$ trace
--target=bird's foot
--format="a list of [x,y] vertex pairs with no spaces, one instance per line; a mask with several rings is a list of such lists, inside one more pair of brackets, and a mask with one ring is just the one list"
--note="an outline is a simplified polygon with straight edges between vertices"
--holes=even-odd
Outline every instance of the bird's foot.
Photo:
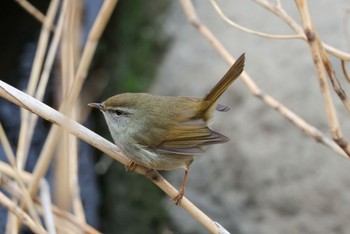
[[126,171],[135,171],[135,170],[138,165],[138,164],[130,160],[125,166]]
[[174,201],[176,205],[179,205],[181,202],[184,195],[184,190],[182,187],[181,189],[177,195],[170,199]]

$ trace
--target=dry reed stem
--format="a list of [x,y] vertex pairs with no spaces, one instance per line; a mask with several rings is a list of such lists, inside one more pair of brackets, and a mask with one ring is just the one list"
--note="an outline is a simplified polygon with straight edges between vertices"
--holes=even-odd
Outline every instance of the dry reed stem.
[[[52,25],[59,6],[59,0],[53,0],[50,4],[47,15],[45,19],[39,39],[38,46],[34,60],[32,69],[28,85],[27,92],[32,95],[35,95],[40,100],[42,100],[45,92],[49,77],[56,54],[62,31],[62,27],[64,20],[66,6],[64,4],[58,21],[58,27],[54,35],[46,60],[44,60],[46,50],[48,45],[48,41],[50,33],[48,25]],[[30,145],[30,141],[27,139],[32,139],[35,125],[37,120],[37,116],[33,115],[26,111],[22,111],[22,118],[19,136],[19,140],[17,150],[17,158],[18,164],[22,169],[25,165]],[[33,194],[32,190],[29,186],[29,191],[31,195]],[[23,202],[21,206],[25,210],[25,205]],[[43,71],[40,77],[40,74],[43,66]]]
[[[46,59],[44,62],[43,71],[40,77],[39,83],[35,91],[35,97],[39,100],[43,100],[44,95],[47,87],[48,82],[53,66],[54,61],[57,53],[58,46],[60,42],[62,33],[63,26],[66,16],[67,8],[67,4],[64,3],[58,20],[58,24],[51,43],[48,52]],[[29,125],[22,125],[28,128],[22,133],[20,130],[20,142],[22,141],[21,136],[26,136],[26,139],[32,139],[35,127],[38,117],[35,115],[29,115]],[[25,153],[25,156],[29,153],[27,151],[30,144],[27,142]],[[25,157],[24,160],[27,158]],[[22,162],[25,163],[25,161]]]
[[[66,77],[70,79],[69,84],[66,88],[67,92],[72,86],[75,72],[77,68],[78,64],[78,55],[80,52],[80,44],[81,40],[80,35],[81,26],[82,10],[82,1],[70,1],[71,5],[71,20],[67,21],[67,37],[66,49],[68,53],[66,57],[69,63],[67,67],[69,75]],[[70,157],[68,158],[69,162],[69,175],[70,179],[69,184],[69,192],[70,194],[73,212],[81,222],[86,222],[86,218],[85,215],[82,201],[80,195],[80,188],[78,174],[78,141],[76,137],[70,134],[69,139],[69,153]],[[71,116],[75,121],[79,121],[79,115],[81,108],[81,103],[80,98],[74,104],[72,111]]]
[[[48,201],[50,208],[45,207],[45,201],[35,198],[34,200],[36,204],[36,208],[42,215],[45,219],[46,211],[45,213],[44,209],[48,209],[54,214],[55,224],[58,230],[60,225],[65,225],[68,223],[80,232],[75,232],[71,230],[66,231],[65,233],[90,233],[95,234],[100,233],[89,225],[80,221],[72,214],[66,211],[60,209],[52,204]],[[0,171],[5,174],[0,174],[0,183],[3,188],[14,197],[21,200],[22,194],[17,185],[17,184],[9,182],[12,180],[10,178],[14,179],[15,173],[12,167],[7,164],[0,161]],[[44,184],[48,185],[48,182],[43,179],[41,181],[41,190],[45,191],[46,196],[50,196],[49,192],[49,188],[45,188]],[[27,172],[22,171],[21,175],[25,177],[27,181],[31,180],[31,174]],[[50,200],[50,198],[47,199]]]
[[25,224],[35,233],[43,234],[47,233],[41,226],[37,224],[32,220],[30,216],[21,209],[7,197],[0,191],[0,204],[8,210],[12,212],[11,213],[15,215]]
[[89,33],[88,38],[81,57],[79,63],[75,76],[74,81],[68,95],[64,98],[61,107],[60,105],[60,110],[64,113],[67,108],[71,103],[75,103],[78,97],[81,90],[83,84],[87,75],[88,69],[90,65],[97,46],[102,33],[106,26],[112,13],[113,13],[115,7],[119,0],[105,0],[95,21]]
[[70,180],[70,168],[69,161],[70,163],[69,156],[74,157],[74,155],[69,155],[69,145],[70,147],[69,138],[69,133],[63,131],[62,136],[57,143],[59,146],[56,153],[55,160],[56,162],[54,166],[54,172],[55,200],[55,204],[62,209],[67,211],[71,210],[71,199],[69,190]]
[[[30,3],[28,1],[24,0],[14,0],[30,14],[36,19],[40,22],[44,24],[45,19],[45,15]],[[50,27],[51,32],[55,30],[55,28],[52,24]]]
[[[49,27],[52,25],[59,5],[59,0],[52,0],[50,4],[42,27],[36,52],[27,89],[27,93],[33,97],[35,90],[37,86],[44,59],[50,33]],[[22,111],[21,125],[20,130],[16,156],[17,156],[17,162],[21,170],[24,167],[26,160],[30,143],[28,140],[32,138],[28,133],[30,120],[30,112]]]
[[[41,101],[42,101],[46,91],[49,78],[52,71],[53,65],[58,51],[58,47],[61,41],[63,30],[63,28],[64,24],[68,17],[68,12],[69,6],[64,1],[58,20],[57,27],[52,39],[50,46],[48,50],[47,56],[44,62],[43,69],[39,81],[39,83],[35,92],[35,98]],[[32,115],[35,116],[37,119],[37,115]]]
[[[0,174],[2,175],[6,175],[6,176],[11,178],[15,180],[15,176],[16,176],[13,168],[8,164],[2,161],[0,161]],[[23,181],[27,184],[30,182],[31,178],[32,175],[29,173],[25,171],[21,171],[19,172]]]
[[[36,93],[37,98],[41,98],[47,85],[47,80],[51,71],[54,58],[57,51],[57,47],[61,36],[64,19],[67,6],[64,2],[59,19],[59,24],[50,47],[49,52],[41,78],[39,86],[38,85],[41,69],[43,65],[45,53],[47,48],[49,33],[47,29],[47,24],[52,24],[59,5],[59,0],[52,0],[50,4],[45,22],[46,24],[43,25],[41,34],[39,39],[38,48],[34,59],[32,71],[29,81],[27,92],[32,95]],[[51,157],[47,160],[39,160],[46,155],[52,155],[55,149],[55,144],[47,145],[47,139],[40,154],[39,159],[35,166],[34,173],[34,179],[29,186],[29,192],[32,197],[37,190],[40,179],[44,176],[51,160]],[[25,140],[33,138],[27,133],[33,134],[33,130],[36,122],[36,117],[29,117],[29,113],[24,111],[23,118],[21,122],[21,126],[19,143],[18,149],[21,149],[17,156],[24,166],[25,161],[24,158],[27,154],[29,146],[27,141],[27,145],[21,144],[23,137]],[[50,139],[55,139],[55,143],[59,139],[60,131],[54,135],[52,134]],[[22,204],[22,208],[24,209],[26,205]],[[41,169],[46,167],[46,170]]]
[[[81,232],[86,233],[96,234],[100,234],[101,233],[89,225],[80,221],[77,217],[68,212],[65,211],[60,209],[53,205],[52,204],[52,209],[55,216],[56,221],[59,220],[60,222],[65,224],[70,223],[70,224]],[[41,202],[39,201],[35,201],[40,205]],[[60,225],[55,225],[58,226]],[[76,233],[78,232],[73,232]]]
[[[55,175],[54,178],[54,184],[56,193],[55,196],[55,202],[59,208],[69,211],[71,209],[71,199],[69,190],[70,178],[70,172],[69,157],[74,157],[74,155],[69,155],[69,141],[68,136],[70,135],[66,132],[63,132],[61,137],[57,143],[61,147],[58,147],[55,158],[56,162],[53,167]],[[69,43],[72,43],[69,39],[69,21],[72,21],[71,14],[74,9],[74,1],[69,1],[65,0],[64,3],[67,9],[66,14],[66,19],[63,23],[63,29],[60,50],[60,73],[58,77],[57,88],[55,94],[55,104],[59,105],[63,98],[66,94],[74,77],[73,76],[74,70],[70,68],[74,65],[72,63],[70,54],[69,49]],[[72,109],[75,107],[72,105]]]
[[[80,196],[80,188],[78,174],[78,140],[75,136],[71,135],[67,138],[70,139],[69,144],[69,155],[73,157],[69,157],[69,165],[70,169],[69,170],[70,174],[69,189],[69,194],[70,194],[73,211],[74,213],[81,222],[86,222],[86,219],[84,211],[83,203]],[[77,120],[78,116],[76,111],[74,120]]]
[[12,150],[9,142],[1,123],[0,124],[0,138],[5,154],[6,155],[9,162],[15,173],[15,179],[19,185],[20,189],[23,194],[23,199],[26,203],[28,207],[30,215],[31,215],[34,220],[34,221],[38,226],[42,224],[41,223],[39,216],[34,207],[33,201],[32,200],[26,187],[23,179],[21,175],[20,174],[20,170],[18,169],[15,156]]
[[[43,70],[40,76],[39,83],[36,89],[35,90],[35,98],[41,101],[43,100],[47,87],[47,86],[56,56],[57,56],[58,48],[62,39],[63,28],[64,24],[68,19],[68,5],[65,0],[64,2],[59,15],[57,26],[56,30],[54,34],[49,48],[47,54],[45,61],[44,60]],[[36,121],[30,126],[35,125]],[[37,119],[37,115],[32,115],[36,117]]]
[[55,223],[54,217],[52,209],[52,202],[51,198],[49,185],[47,181],[43,179],[42,178],[40,185],[40,196],[42,203],[42,212],[45,225],[48,231],[48,233],[52,234],[56,234]]
[[[8,213],[6,228],[5,233],[6,234],[15,234],[19,233],[19,229],[20,229],[19,225],[19,221],[17,216],[11,212]],[[18,203],[18,201],[13,199],[13,201],[12,199],[13,204],[17,205]]]
[[[121,154],[120,150],[113,144],[95,133],[57,111],[35,99],[15,88],[1,81],[0,82],[0,96],[8,100],[21,107],[26,109],[55,124],[55,127],[64,129],[68,132],[102,151],[106,154],[117,160],[121,163],[125,165],[127,164],[129,160]],[[184,197],[180,205],[185,210],[212,233],[219,233],[217,225],[205,214],[195,206],[186,198]],[[158,172],[141,167],[137,167],[136,171],[148,178],[159,187],[171,198],[175,196],[178,192],[174,187],[161,176]],[[36,177],[33,173],[33,180],[41,179]]]
[[[103,4],[98,15],[96,20],[89,34],[87,43],[84,48],[84,51],[80,60],[79,66],[74,79],[73,85],[68,95],[63,100],[60,109],[62,112],[66,112],[71,103],[75,103],[77,99],[79,93],[84,80],[85,80],[88,68],[90,64],[97,45],[99,39],[117,2],[116,0],[106,0]],[[53,125],[47,137],[43,148],[41,152],[38,160],[35,166],[33,174],[34,178],[31,185],[29,187],[29,191],[33,197],[38,188],[38,184],[40,180],[45,174],[49,166],[54,152],[56,148],[56,143],[60,137],[61,133],[61,129],[55,125]]]
[[350,83],[350,78],[349,73],[348,73],[346,68],[346,64],[344,60],[341,60],[341,65],[343,74],[348,83]]
[[[241,76],[243,81],[251,93],[256,97],[260,99],[270,107],[275,110],[283,116],[305,132],[305,134],[311,137],[318,142],[321,143],[330,148],[338,154],[347,157],[347,155],[342,148],[316,128],[308,123],[275,99],[267,94],[264,94],[257,85],[247,73],[248,72],[243,72]],[[200,21],[198,17],[191,1],[189,0],[180,0],[183,9],[188,20],[209,42],[214,48],[229,64],[233,64],[234,60],[232,56],[225,48],[212,32]]]
[[[75,137],[64,132],[60,142],[58,144],[61,146],[58,150],[58,155],[55,166],[54,165],[56,174],[55,179],[55,184],[57,193],[55,197],[56,201],[60,208],[67,210],[73,210],[73,212],[81,221],[85,222],[85,216],[82,203],[80,196],[78,178],[78,143]],[[58,103],[62,102],[62,97],[66,96],[73,83],[77,60],[80,48],[80,24],[75,22],[80,20],[81,8],[77,6],[82,1],[64,1],[68,8],[66,20],[64,22],[63,33],[61,43],[61,53],[60,62],[61,66],[60,83],[59,91],[55,94],[59,97],[56,98]],[[78,112],[77,108],[80,106],[79,101],[70,106],[71,110],[67,111],[67,115],[75,120]]]
[[29,185],[29,191],[32,197],[33,197],[38,190],[39,186],[39,181],[44,177],[51,162],[52,157],[57,147],[58,146],[52,143],[59,142],[57,141],[61,138],[62,132],[62,130],[58,127],[54,125],[53,125],[47,137],[42,150],[39,155],[38,160],[33,171],[33,179]]
[[[64,3],[58,20],[57,30],[56,30],[52,40],[44,66],[43,71],[41,75],[39,84],[37,89],[35,93],[35,97],[39,100],[42,100],[46,89],[50,73],[51,73],[53,65],[54,60],[56,56],[59,43],[61,39],[62,32],[64,23],[66,18],[67,18],[67,13],[68,3],[67,5],[65,1]],[[27,131],[31,134],[30,137],[31,139],[34,129],[35,125],[37,121],[37,116],[35,115],[31,115],[30,118],[30,123],[27,128],[29,129]],[[42,173],[46,173],[46,171],[44,172]],[[39,42],[40,44],[40,39]]]
[[[5,234],[15,234],[19,233],[19,221],[16,215],[9,211],[8,213],[6,227]],[[13,204],[17,205],[18,203],[18,199],[14,197],[12,197],[12,200]],[[0,184],[3,184],[4,178],[2,175],[0,178]]]
[[345,108],[349,113],[350,111],[350,101],[341,84],[337,78],[333,67],[324,48],[321,43],[318,35],[316,31],[316,38],[320,55],[321,56],[323,65],[327,73],[332,85],[333,89],[336,93],[342,102]]
[[[312,23],[307,4],[306,0],[295,0],[296,4],[300,14],[303,27],[305,33],[312,57],[319,83],[321,92],[323,98],[328,120],[330,131],[334,140],[347,154],[350,158],[350,146],[346,140],[342,136],[340,125],[330,92],[325,72],[322,65],[326,65],[330,70],[330,66],[326,64],[321,63],[326,60],[326,56],[322,56],[322,48],[320,48],[321,43],[319,43],[318,35],[315,28]],[[342,101],[347,100],[346,96],[343,96]]]

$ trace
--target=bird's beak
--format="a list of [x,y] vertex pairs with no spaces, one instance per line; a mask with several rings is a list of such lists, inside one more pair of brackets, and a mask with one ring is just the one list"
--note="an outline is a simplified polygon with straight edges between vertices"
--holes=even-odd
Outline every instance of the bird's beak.
[[103,103],[89,103],[88,106],[95,108],[96,108],[102,111],[103,109],[104,111],[104,107]]

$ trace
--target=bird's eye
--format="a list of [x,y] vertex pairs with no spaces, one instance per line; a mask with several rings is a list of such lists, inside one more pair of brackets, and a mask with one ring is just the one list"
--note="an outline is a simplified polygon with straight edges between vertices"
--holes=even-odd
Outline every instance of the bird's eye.
[[115,111],[114,109],[114,114],[119,117],[120,115],[121,117],[124,113],[124,111],[117,109]]

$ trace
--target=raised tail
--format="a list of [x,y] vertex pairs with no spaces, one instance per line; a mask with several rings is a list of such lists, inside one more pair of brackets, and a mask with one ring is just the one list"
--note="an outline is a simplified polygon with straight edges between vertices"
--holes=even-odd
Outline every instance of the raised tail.
[[226,90],[232,83],[235,79],[236,80],[243,71],[244,67],[245,58],[245,54],[243,53],[236,61],[226,73],[222,78],[210,91],[205,97],[203,97],[202,101],[208,101],[211,103],[207,106],[209,107],[215,103],[218,99]]

